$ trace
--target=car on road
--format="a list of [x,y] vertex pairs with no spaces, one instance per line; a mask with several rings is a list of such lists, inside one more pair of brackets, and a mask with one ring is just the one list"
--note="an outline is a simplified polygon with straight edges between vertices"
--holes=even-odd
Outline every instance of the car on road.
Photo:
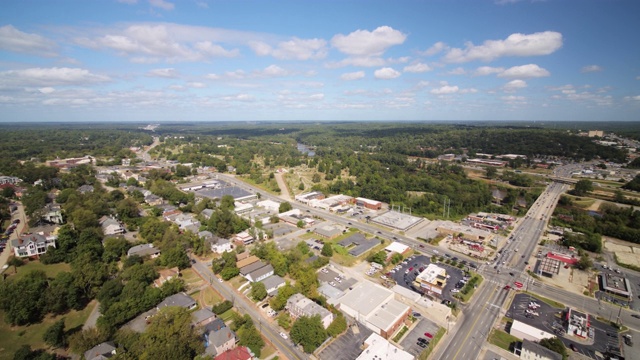
[[452,293],[458,293],[461,291],[458,289],[454,289],[456,288],[452,289],[449,291]]
[[636,314],[631,314],[632,317],[640,319],[640,315]]
[[288,337],[286,333],[282,332],[279,333],[282,338],[284,339],[288,339]]
[[413,315],[415,317],[421,317],[421,314],[417,312],[414,312]]
[[576,352],[578,351],[576,346],[574,344],[570,344],[569,348],[570,347],[572,351]]
[[221,284],[223,281],[223,279],[222,278],[218,278],[218,280]]
[[503,289],[504,290],[510,290],[511,288],[511,286],[509,285],[505,285]]

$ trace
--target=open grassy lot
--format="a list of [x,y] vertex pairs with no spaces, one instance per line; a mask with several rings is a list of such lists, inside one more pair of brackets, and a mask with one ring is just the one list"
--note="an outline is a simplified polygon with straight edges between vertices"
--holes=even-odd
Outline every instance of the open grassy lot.
[[31,345],[32,349],[47,348],[42,339],[42,337],[46,329],[61,318],[65,317],[65,332],[82,326],[97,303],[92,300],[85,309],[78,311],[71,311],[65,315],[53,317],[48,316],[40,323],[27,326],[17,326],[13,327],[6,323],[4,318],[5,314],[0,312],[0,350],[0,360],[13,359],[13,353],[23,345]]
[[206,287],[202,290],[196,292],[190,295],[198,302],[200,308],[209,308],[214,305],[224,300],[222,297],[210,287]]
[[194,270],[190,269],[185,269],[181,271],[182,278],[185,283],[187,289],[193,289],[197,288],[203,284],[205,283],[202,279]]
[[53,278],[59,273],[65,271],[69,272],[71,270],[69,264],[63,263],[44,265],[40,261],[34,260],[36,261],[30,261],[26,264],[17,268],[17,273],[15,272],[14,267],[9,267],[5,272],[5,274],[8,274],[8,278],[19,279],[24,276],[28,273],[35,270],[41,270],[45,272],[49,278]]
[[506,350],[511,352],[510,348],[512,343],[516,342],[521,340],[501,330],[493,329],[489,335],[488,342]]

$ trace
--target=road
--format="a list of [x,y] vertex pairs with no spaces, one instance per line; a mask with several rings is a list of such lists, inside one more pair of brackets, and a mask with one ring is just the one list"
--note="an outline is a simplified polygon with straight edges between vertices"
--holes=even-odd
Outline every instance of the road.
[[224,297],[225,299],[233,302],[235,308],[242,314],[249,314],[256,323],[254,323],[259,330],[280,353],[282,358],[291,359],[306,359],[309,357],[296,348],[291,341],[281,338],[279,334],[280,330],[263,317],[259,310],[244,296],[232,289],[225,283],[219,282],[216,276],[206,264],[201,262],[196,259],[196,263],[192,265],[193,269],[200,274],[202,278],[209,281],[211,287]]
[[158,137],[153,137],[153,143],[139,154],[139,157],[143,159],[146,163],[152,160],[150,155],[149,154],[149,150],[150,150],[160,144],[160,138]]
[[13,250],[11,246],[11,241],[18,238],[18,236],[28,230],[28,224],[23,205],[19,202],[15,202],[17,209],[11,214],[12,216],[11,220],[20,219],[20,222],[10,237],[5,248],[0,255],[0,268],[2,268],[7,262],[9,258],[13,253]]

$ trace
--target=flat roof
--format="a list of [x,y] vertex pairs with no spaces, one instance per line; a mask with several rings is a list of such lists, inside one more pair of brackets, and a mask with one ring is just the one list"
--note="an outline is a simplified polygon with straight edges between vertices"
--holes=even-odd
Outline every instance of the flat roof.
[[365,341],[366,348],[362,352],[355,360],[412,360],[416,358],[413,355],[400,349],[387,340],[383,338],[378,334],[372,333]]
[[555,337],[555,335],[522,322],[518,321],[519,320],[514,320],[512,324],[510,333],[513,333],[513,331],[519,332],[540,340],[546,338],[551,338]]
[[409,246],[406,245],[396,241],[393,242],[384,249],[390,252],[394,252],[402,254],[403,253],[408,249],[409,249]]
[[543,258],[540,263],[538,268],[540,272],[544,272],[550,274],[558,274],[560,270],[561,265],[561,261],[551,258]]
[[435,283],[439,276],[446,276],[446,269],[442,268],[435,264],[429,264],[417,277],[416,279],[421,281],[433,284]]
[[371,219],[374,222],[386,226],[394,228],[401,230],[406,230],[414,226],[420,222],[424,220],[424,218],[413,216],[408,214],[404,214],[396,211],[390,211]]
[[355,310],[363,316],[366,317],[377,307],[384,302],[391,296],[393,296],[393,292],[381,286],[372,283],[368,281],[363,281],[354,286],[352,290],[347,293],[341,298],[338,301],[342,304],[350,308]]
[[392,299],[384,304],[370,315],[366,320],[377,328],[381,329],[386,331],[396,323],[403,315],[409,311],[410,307],[394,299]]

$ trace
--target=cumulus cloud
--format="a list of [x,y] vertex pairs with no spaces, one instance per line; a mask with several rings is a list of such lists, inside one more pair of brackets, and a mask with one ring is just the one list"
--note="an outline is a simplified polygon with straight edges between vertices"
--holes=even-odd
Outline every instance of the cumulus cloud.
[[347,35],[339,34],[335,35],[331,40],[331,45],[343,53],[354,56],[381,56],[386,50],[392,46],[404,43],[407,36],[401,32],[388,26],[380,26],[373,31],[363,30],[357,30]]
[[531,78],[546,77],[551,75],[546,69],[542,68],[535,64],[526,64],[528,65],[516,66],[512,67],[504,71],[498,75],[498,77],[507,78]]
[[222,97],[222,100],[227,101],[228,101],[250,102],[255,101],[255,97],[251,94],[241,93],[242,94],[238,94],[227,96]]
[[466,74],[466,70],[465,69],[461,67],[457,67],[457,68],[451,70],[446,73],[449,75],[462,75]]
[[551,31],[546,31],[530,34],[524,34],[518,33],[512,34],[504,40],[487,40],[481,45],[475,45],[470,42],[466,44],[464,49],[458,48],[452,48],[448,50],[443,58],[444,62],[459,63],[474,61],[491,61],[501,57],[512,56],[520,56],[518,57],[548,55],[559,49],[563,43],[562,34]]
[[519,89],[525,88],[529,85],[523,80],[519,79],[515,79],[515,80],[510,81],[502,87],[505,91],[510,92],[515,91]]
[[288,71],[276,65],[270,65],[260,72],[261,75],[268,77],[283,77],[289,75]]
[[405,67],[404,68],[404,72],[417,73],[427,72],[432,70],[432,69],[429,65],[422,63],[417,63],[415,64],[409,65]]
[[459,91],[459,87],[457,86],[444,85],[440,87],[433,89],[430,91],[432,94],[441,95],[445,95],[457,93]]
[[44,88],[39,88],[38,91],[43,94],[49,94],[55,92],[55,88],[51,87],[42,87]]
[[498,74],[503,72],[505,68],[499,67],[481,66],[483,67],[479,67],[474,71],[473,75],[476,76],[485,76],[493,74]]
[[54,42],[40,35],[23,32],[19,30],[11,25],[7,25],[0,27],[0,49],[12,52],[31,54],[50,57],[57,55],[55,51],[56,45]]
[[603,70],[602,67],[601,67],[597,65],[588,65],[583,67],[582,66],[581,72],[584,73],[599,72]]
[[0,72],[0,83],[11,85],[28,86],[41,86],[45,87],[49,86],[76,85],[86,85],[104,82],[111,80],[107,76],[94,74],[85,69],[75,68],[60,68],[55,67],[51,68],[32,68],[21,70],[13,70]]
[[167,10],[173,10],[174,8],[174,4],[164,0],[149,0],[149,4],[153,7],[162,8],[160,9]]
[[387,62],[385,59],[378,57],[349,57],[337,62],[330,62],[325,65],[329,68],[336,68],[348,66],[365,67],[372,67],[383,66],[387,64]]
[[320,59],[326,57],[327,53],[327,43],[325,40],[316,38],[312,39],[302,39],[295,37],[287,41],[278,42],[274,47],[263,41],[253,41],[249,42],[249,45],[256,54],[260,56],[272,56],[278,59],[290,59],[299,60]]
[[207,85],[201,82],[190,82],[186,84],[188,85],[187,86],[191,88],[205,88]]
[[380,79],[393,79],[398,77],[402,74],[400,72],[392,68],[387,67],[376,70],[374,73],[375,78]]
[[626,100],[640,101],[640,95],[635,95],[637,96],[627,96],[623,98]]
[[159,24],[140,24],[130,25],[122,29],[110,29],[95,37],[76,37],[75,42],[79,45],[94,49],[108,49],[116,51],[120,56],[130,56],[132,62],[143,63],[152,63],[162,61],[170,62],[191,61],[200,61],[220,57],[232,58],[240,55],[239,49],[228,50],[215,43],[215,41],[222,42],[225,38],[234,39],[241,39],[247,36],[243,33],[203,27],[161,23]]
[[172,68],[163,68],[159,69],[154,69],[150,70],[147,74],[147,76],[151,77],[172,78],[176,78],[179,76],[179,72],[176,69]]
[[363,71],[356,71],[358,72],[354,72],[346,73],[342,74],[340,78],[347,81],[356,80],[361,79],[365,77],[365,72]]
[[432,56],[443,51],[444,50],[448,48],[448,47],[445,43],[441,42],[436,42],[436,43],[426,50],[422,52],[420,52],[421,55],[426,56]]

